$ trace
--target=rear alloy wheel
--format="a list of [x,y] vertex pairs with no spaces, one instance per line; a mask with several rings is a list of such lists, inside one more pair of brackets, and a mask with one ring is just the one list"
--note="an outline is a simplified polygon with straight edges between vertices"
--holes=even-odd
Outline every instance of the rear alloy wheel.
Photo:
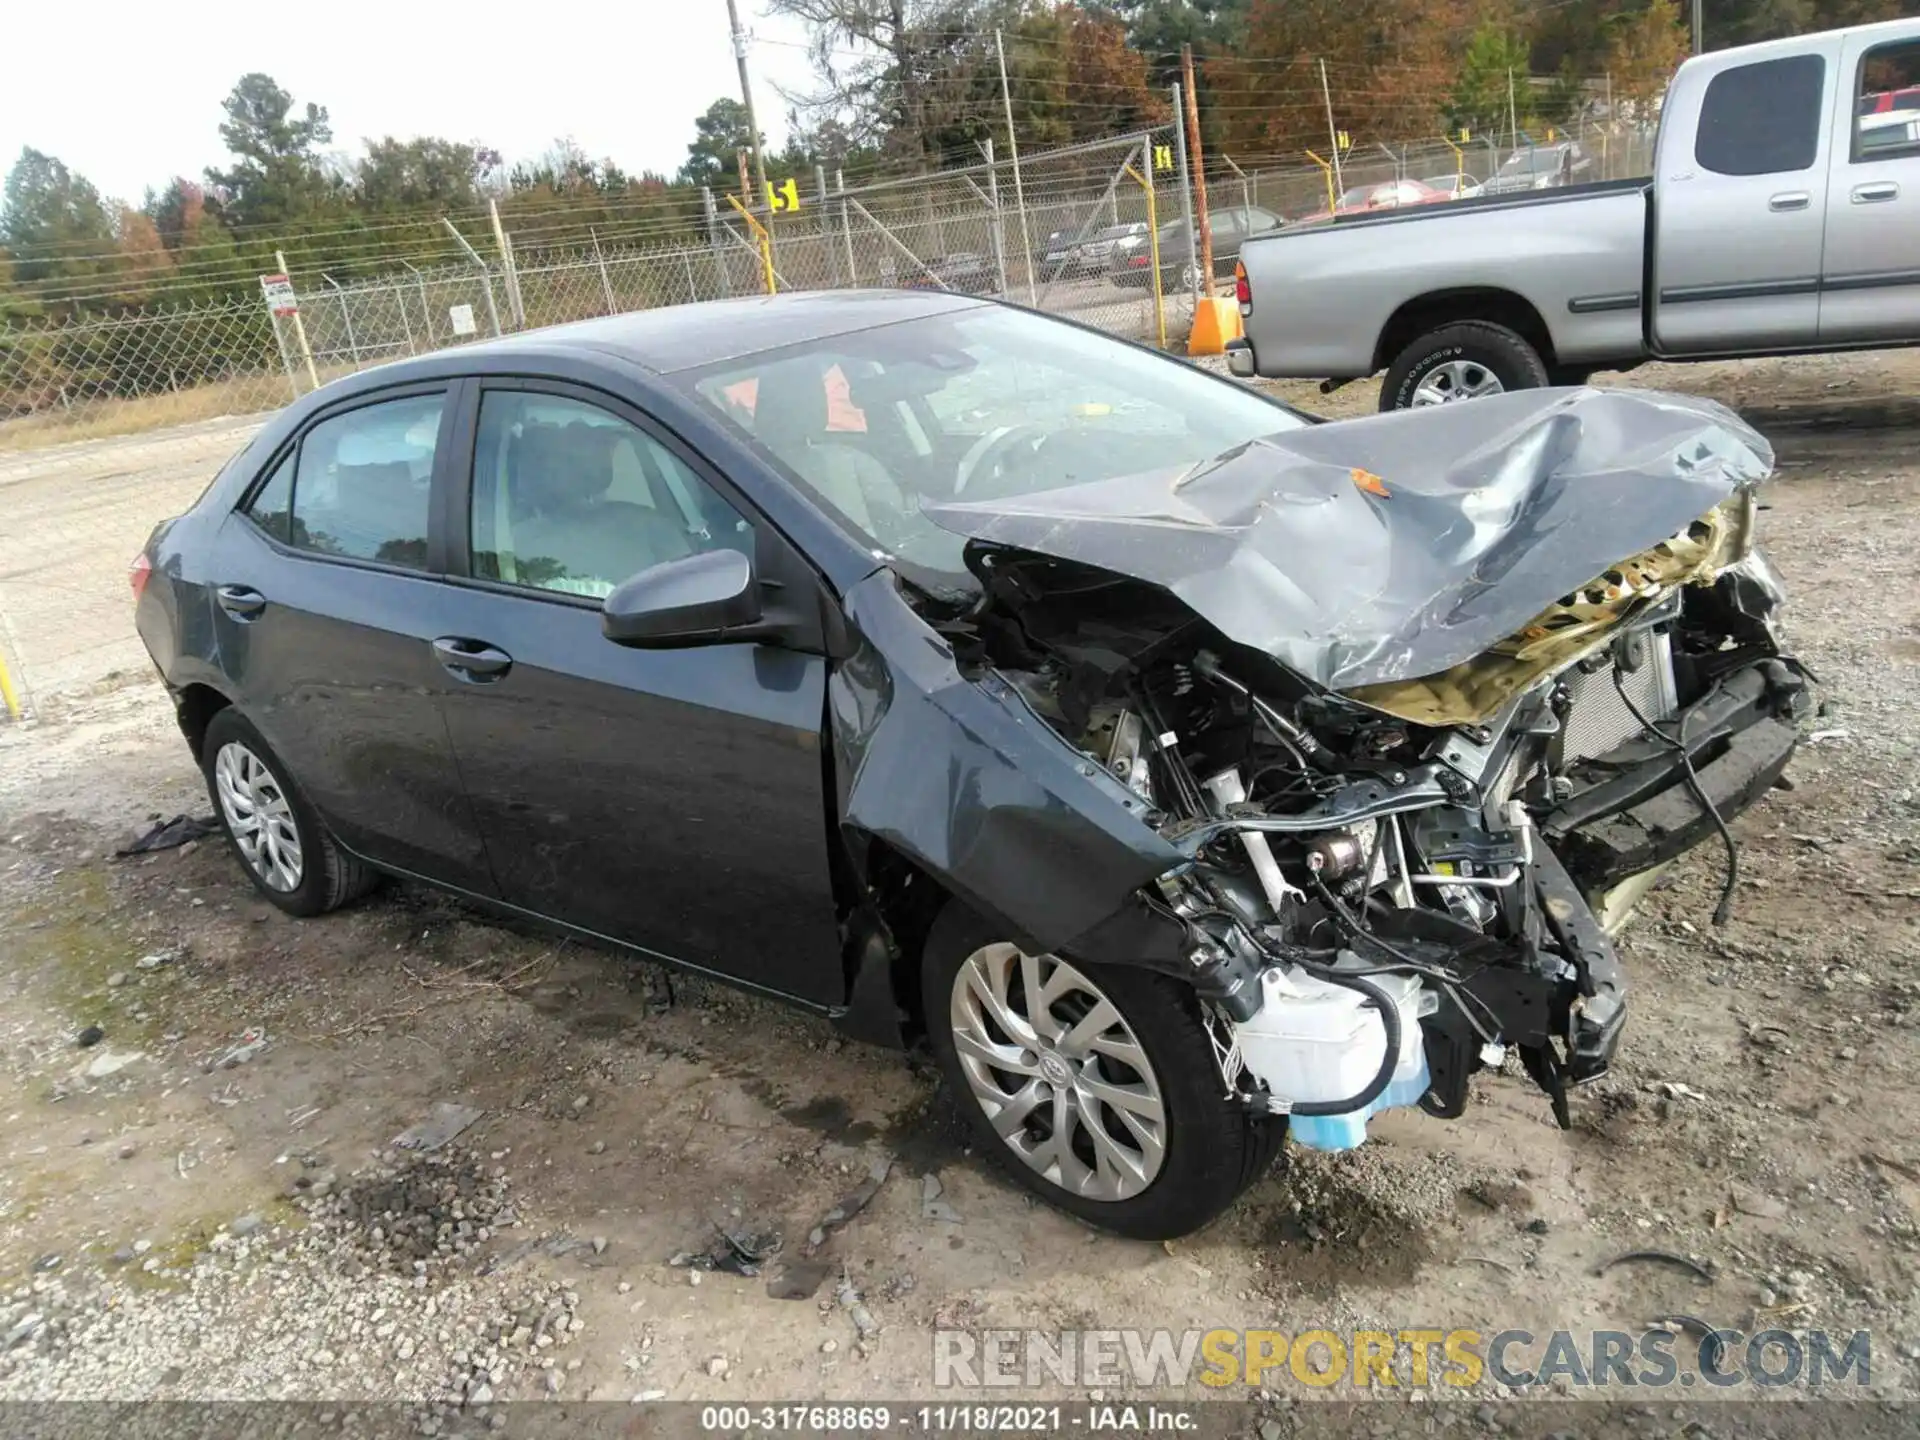
[[202,767],[218,818],[251,880],[266,898],[285,912],[304,917],[325,913],[367,892],[377,881],[377,872],[338,847],[295,782],[254,726],[230,707],[219,711],[208,724],[201,747]]
[[1135,1238],[1164,1239],[1188,1233],[1214,1217],[1266,1170],[1284,1135],[1284,1124],[1257,1117],[1226,1097],[1205,1020],[1193,991],[1169,977],[1137,968],[1027,952],[956,902],[941,914],[929,936],[922,962],[922,993],[930,1040],[956,1102],[979,1140],[1022,1185],[1095,1224]]
[[1419,337],[1400,352],[1387,372],[1380,391],[1380,410],[1419,408],[1485,397],[1513,390],[1542,387],[1549,383],[1548,371],[1538,351],[1515,331],[1490,322],[1467,321],[1447,325]]

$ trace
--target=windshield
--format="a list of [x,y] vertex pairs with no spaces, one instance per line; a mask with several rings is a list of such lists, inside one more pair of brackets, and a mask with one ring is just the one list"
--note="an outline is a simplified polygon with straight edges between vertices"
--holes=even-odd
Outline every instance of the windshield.
[[1049,318],[1010,307],[984,306],[821,339],[690,373],[682,382],[867,544],[964,587],[969,583],[961,557],[965,541],[921,514],[922,503],[1005,499],[1157,469],[1192,466],[1249,440],[1306,424],[1304,418],[1253,391],[1185,364]]
[[1515,176],[1547,173],[1556,169],[1560,163],[1561,152],[1557,150],[1527,150],[1514,153],[1500,169],[1499,174],[1503,176]]

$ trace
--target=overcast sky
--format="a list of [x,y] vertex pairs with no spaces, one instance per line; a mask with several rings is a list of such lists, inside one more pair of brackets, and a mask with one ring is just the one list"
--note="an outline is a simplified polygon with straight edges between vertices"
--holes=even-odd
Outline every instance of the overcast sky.
[[[73,6],[57,2],[9,6],[0,94],[0,175],[26,145],[56,155],[112,196],[138,203],[145,188],[223,163],[220,102],[243,73],[264,70],[295,96],[329,108],[335,149],[358,155],[366,138],[428,134],[487,143],[512,161],[540,154],[556,137],[571,136],[593,157],[610,157],[630,172],[677,170],[693,135],[693,119],[719,96],[739,96],[724,0],[562,0],[558,3],[460,7],[417,0],[328,0],[313,9],[210,0],[160,6],[115,0]],[[741,0],[742,15],[755,39],[749,54],[760,126],[776,148],[786,139],[785,109],[773,84],[805,91],[811,75],[799,26],[760,17],[758,0]]]

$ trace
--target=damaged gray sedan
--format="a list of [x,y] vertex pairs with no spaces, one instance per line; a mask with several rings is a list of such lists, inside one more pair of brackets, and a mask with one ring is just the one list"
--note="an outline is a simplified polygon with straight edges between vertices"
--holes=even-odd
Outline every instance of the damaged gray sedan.
[[1559,390],[1326,426],[1179,362],[1034,313],[948,295],[848,293],[682,307],[519,336],[373,371],[329,386],[280,416],[135,563],[138,620],[237,852],[260,891],[293,914],[319,914],[390,872],[801,1003],[869,1040],[928,1043],[982,1142],[1036,1193],[1122,1234],[1168,1238],[1204,1224],[1259,1175],[1282,1142],[1345,1149],[1390,1105],[1461,1117],[1473,1073],[1515,1055],[1565,1126],[1569,1088],[1606,1073],[1626,1022],[1626,987],[1610,937],[1665,863],[1718,836],[1735,864],[1729,821],[1781,777],[1811,693],[1775,631],[1781,591],[1753,542],[1754,488],[1772,465],[1765,443],[1721,408],[1669,395]]

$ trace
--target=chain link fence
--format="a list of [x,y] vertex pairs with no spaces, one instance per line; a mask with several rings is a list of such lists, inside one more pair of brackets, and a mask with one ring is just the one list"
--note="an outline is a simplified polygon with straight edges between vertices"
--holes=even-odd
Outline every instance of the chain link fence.
[[[343,373],[498,334],[603,315],[765,292],[769,267],[777,290],[906,285],[998,296],[1152,344],[1180,344],[1201,286],[1186,225],[1184,155],[1170,126],[1024,157],[1018,167],[987,149],[975,166],[852,189],[820,170],[796,212],[777,216],[767,254],[757,224],[726,203],[711,203],[705,237],[661,246],[601,245],[530,249],[518,258],[418,269],[400,259],[380,278],[339,283],[324,275],[298,276],[297,312],[276,313],[258,296],[102,318],[32,320],[0,324],[0,453],[271,410]],[[1330,176],[1311,162],[1254,164],[1254,157],[1210,156],[1207,181],[1218,235],[1221,212],[1242,206],[1295,220],[1327,209]],[[1458,146],[1430,141],[1352,151],[1342,157],[1339,184],[1347,189],[1396,179],[1485,181],[1513,151],[1494,140]],[[1592,161],[1583,180],[1647,173],[1652,130],[1618,126],[1572,132]]]

